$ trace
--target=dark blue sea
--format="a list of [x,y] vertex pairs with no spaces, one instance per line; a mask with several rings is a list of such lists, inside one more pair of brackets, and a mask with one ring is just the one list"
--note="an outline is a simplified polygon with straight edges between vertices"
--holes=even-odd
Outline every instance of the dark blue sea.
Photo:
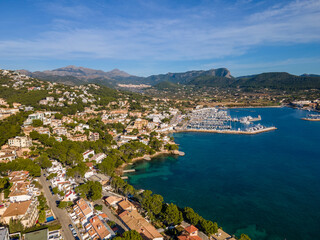
[[192,208],[205,218],[215,221],[228,233],[238,235],[245,232],[254,240],[309,240],[320,239],[320,123],[301,120],[308,112],[289,108],[249,108],[247,109],[231,109],[230,114],[234,117],[238,117],[250,115],[254,117],[261,115],[263,125],[275,125],[278,130],[256,135],[233,135],[209,133],[182,133],[174,134],[175,141],[180,145],[180,150],[185,152],[185,156],[181,157],[164,156],[148,161],[137,162],[133,166],[137,171],[129,175],[129,182],[137,188],[149,189],[158,194],[164,196],[165,201],[174,203],[182,207],[188,206]]

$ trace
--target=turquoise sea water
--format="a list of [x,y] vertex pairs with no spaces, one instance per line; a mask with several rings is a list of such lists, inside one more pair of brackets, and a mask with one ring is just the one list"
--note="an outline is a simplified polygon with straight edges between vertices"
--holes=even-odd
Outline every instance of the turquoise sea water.
[[174,134],[175,140],[186,154],[182,157],[163,156],[148,162],[144,161],[133,164],[136,172],[129,175],[129,182],[138,188],[149,189],[164,196],[166,202],[173,202],[182,207],[189,206],[206,218],[217,222],[226,231],[231,234],[248,233],[253,240],[276,240],[280,239],[295,240],[319,239],[320,221],[320,122],[312,122],[299,120],[306,115],[305,111],[286,108],[261,108],[257,109],[230,109],[231,116],[261,115],[263,124],[275,125],[279,130],[255,135],[231,135],[207,133],[182,133]]

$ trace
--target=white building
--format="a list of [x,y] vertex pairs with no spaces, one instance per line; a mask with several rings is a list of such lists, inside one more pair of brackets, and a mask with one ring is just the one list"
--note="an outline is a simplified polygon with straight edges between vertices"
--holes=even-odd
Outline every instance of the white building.
[[83,159],[85,160],[90,158],[90,155],[94,156],[95,154],[94,150],[87,150],[87,151],[83,153]]
[[95,161],[97,163],[101,163],[103,159],[104,159],[108,156],[104,153],[99,153],[95,155],[91,158],[90,157],[90,161]]
[[12,138],[8,140],[8,145],[11,146],[23,148],[27,147],[31,147],[32,145],[32,141],[29,137],[25,136],[17,136],[14,138]]

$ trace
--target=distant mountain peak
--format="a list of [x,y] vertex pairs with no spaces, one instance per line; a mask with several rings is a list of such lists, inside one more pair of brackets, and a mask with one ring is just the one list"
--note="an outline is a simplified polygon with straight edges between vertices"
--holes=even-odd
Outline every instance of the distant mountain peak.
[[108,73],[110,77],[129,77],[133,75],[128,74],[128,73],[118,69],[119,68],[116,68],[108,72],[106,73]]

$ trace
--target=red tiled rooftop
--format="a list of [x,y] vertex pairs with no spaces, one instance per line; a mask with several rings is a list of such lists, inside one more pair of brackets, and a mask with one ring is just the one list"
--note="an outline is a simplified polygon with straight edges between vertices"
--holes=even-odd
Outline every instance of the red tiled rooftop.
[[191,234],[192,233],[198,231],[198,229],[193,225],[191,225],[187,227],[186,226],[185,231],[186,231]]

